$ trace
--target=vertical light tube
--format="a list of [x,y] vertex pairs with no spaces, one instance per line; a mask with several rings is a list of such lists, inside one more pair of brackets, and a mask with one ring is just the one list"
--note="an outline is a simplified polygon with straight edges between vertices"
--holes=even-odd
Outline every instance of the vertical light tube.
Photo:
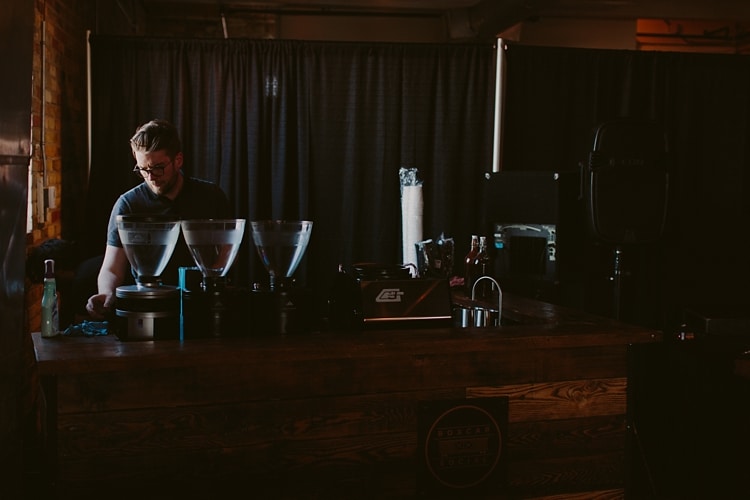
[[87,87],[87,138],[88,142],[87,146],[87,155],[88,175],[90,176],[91,163],[92,157],[92,99],[91,66],[90,30],[86,30],[86,75],[87,81],[86,85]]
[[507,46],[502,38],[496,38],[496,64],[495,87],[494,126],[493,149],[492,172],[496,173],[501,171],[503,167],[502,162],[504,127],[505,80],[506,66],[506,54]]
[[41,88],[40,111],[40,123],[41,121],[39,147],[41,154],[40,160],[41,164],[41,175],[36,184],[36,207],[37,222],[42,223],[46,221],[47,198],[48,176],[48,169],[46,146],[46,110],[47,70],[46,66],[47,56],[46,1],[43,7],[43,19],[41,25],[42,32],[40,37],[41,47]]

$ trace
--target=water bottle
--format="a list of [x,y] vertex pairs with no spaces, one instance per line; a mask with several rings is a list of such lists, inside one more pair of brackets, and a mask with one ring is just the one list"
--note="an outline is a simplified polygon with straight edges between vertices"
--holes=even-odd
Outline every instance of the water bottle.
[[44,263],[45,267],[44,280],[44,287],[41,305],[41,333],[42,337],[55,337],[59,332],[58,300],[54,267],[54,260],[48,258]]

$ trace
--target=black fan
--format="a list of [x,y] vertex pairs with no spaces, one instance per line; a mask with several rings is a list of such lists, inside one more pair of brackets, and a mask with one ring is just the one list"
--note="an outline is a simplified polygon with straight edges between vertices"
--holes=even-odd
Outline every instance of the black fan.
[[597,128],[586,171],[582,173],[587,210],[593,235],[603,242],[613,246],[613,269],[608,281],[613,285],[613,317],[620,320],[623,300],[623,279],[632,277],[623,264],[624,248],[640,244],[653,244],[662,238],[666,224],[669,187],[668,150],[666,136],[662,129],[653,121],[627,118],[604,122]]
[[606,242],[617,244],[628,244],[653,242],[662,237],[666,221],[669,186],[669,175],[667,165],[667,142],[663,130],[653,121],[633,119],[620,119],[602,123],[597,129],[584,178],[588,212],[594,234]]

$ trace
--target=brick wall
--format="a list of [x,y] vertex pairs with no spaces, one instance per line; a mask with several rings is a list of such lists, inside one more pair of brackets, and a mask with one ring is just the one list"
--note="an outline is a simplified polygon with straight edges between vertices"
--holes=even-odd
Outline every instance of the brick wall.
[[[33,229],[28,236],[27,247],[34,247],[49,239],[63,238],[62,202],[69,187],[64,183],[63,172],[86,169],[87,148],[86,65],[86,18],[96,2],[90,0],[35,0],[35,23],[32,92],[32,175],[30,196],[32,204]],[[26,288],[27,331],[37,331],[40,327],[40,308],[42,285],[27,279]],[[73,165],[65,164],[68,158],[85,159]]]

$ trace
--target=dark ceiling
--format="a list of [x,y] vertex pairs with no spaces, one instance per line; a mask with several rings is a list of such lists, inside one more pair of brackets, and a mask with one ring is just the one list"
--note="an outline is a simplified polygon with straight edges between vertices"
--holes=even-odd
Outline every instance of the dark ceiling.
[[645,18],[716,19],[750,19],[750,2],[746,0],[296,0],[288,2],[279,1],[235,0],[226,1],[216,0],[140,0],[147,10],[155,14],[159,12],[185,16],[221,11],[232,12],[335,14],[440,15],[448,11],[465,9],[480,12],[522,10],[530,15],[542,16],[585,18]]
[[279,1],[235,0],[138,0],[149,21],[195,23],[208,19],[216,20],[222,16],[245,19],[290,15],[365,16],[432,17],[460,17],[469,23],[478,37],[491,37],[525,19],[553,18],[600,19],[632,19],[643,18],[697,20],[750,21],[750,0],[296,0],[288,2]]

